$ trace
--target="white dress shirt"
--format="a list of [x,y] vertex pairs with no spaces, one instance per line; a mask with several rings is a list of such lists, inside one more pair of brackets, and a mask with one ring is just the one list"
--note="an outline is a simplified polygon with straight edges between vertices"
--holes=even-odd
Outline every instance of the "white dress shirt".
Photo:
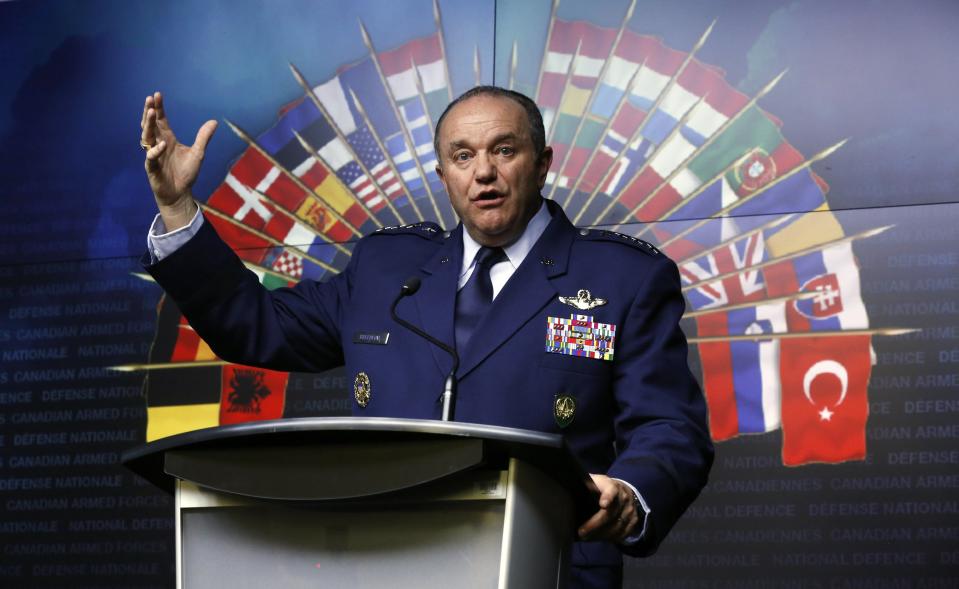
[[[537,212],[532,218],[519,238],[511,244],[502,248],[508,258],[490,267],[490,275],[493,291],[494,300],[509,279],[527,256],[550,222],[551,217],[544,201]],[[462,289],[472,274],[475,267],[475,258],[477,253],[482,246],[472,238],[464,227],[463,236],[463,262],[458,281],[458,289]]]

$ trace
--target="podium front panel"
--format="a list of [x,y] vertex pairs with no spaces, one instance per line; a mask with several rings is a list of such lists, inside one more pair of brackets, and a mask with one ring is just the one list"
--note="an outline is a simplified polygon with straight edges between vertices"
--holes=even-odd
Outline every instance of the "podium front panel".
[[423,588],[425,579],[435,579],[437,587],[496,588],[499,568],[504,509],[503,501],[453,501],[428,506],[409,504],[350,507],[292,508],[276,505],[266,505],[184,510],[181,514],[182,538],[182,570],[185,587],[228,587],[232,589],[274,587]]

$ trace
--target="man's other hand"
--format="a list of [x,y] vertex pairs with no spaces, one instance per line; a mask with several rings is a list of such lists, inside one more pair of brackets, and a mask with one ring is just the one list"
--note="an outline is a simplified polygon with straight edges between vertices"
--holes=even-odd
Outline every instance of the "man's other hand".
[[636,508],[633,491],[625,484],[617,480],[604,475],[590,474],[600,492],[599,501],[599,510],[578,528],[579,538],[587,541],[604,540],[620,543],[630,536],[636,533],[635,529],[640,520],[640,516]]
[[158,92],[146,97],[141,120],[141,133],[140,144],[146,150],[145,169],[161,215],[168,231],[172,231],[188,224],[197,210],[190,189],[198,175],[207,145],[216,129],[218,123],[213,120],[205,122],[198,131],[193,146],[187,146],[178,142],[171,128],[164,109],[162,93]]

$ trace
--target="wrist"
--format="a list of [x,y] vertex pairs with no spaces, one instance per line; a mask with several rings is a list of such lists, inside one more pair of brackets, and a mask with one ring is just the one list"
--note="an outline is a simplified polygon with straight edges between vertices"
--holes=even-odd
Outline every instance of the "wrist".
[[176,230],[189,224],[196,213],[198,206],[191,193],[187,192],[184,196],[174,203],[169,205],[158,205],[160,215],[168,232]]

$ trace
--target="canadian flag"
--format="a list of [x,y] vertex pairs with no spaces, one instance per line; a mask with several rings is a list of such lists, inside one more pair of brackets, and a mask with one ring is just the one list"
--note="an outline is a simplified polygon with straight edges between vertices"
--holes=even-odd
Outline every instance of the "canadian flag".
[[870,371],[870,336],[844,336],[840,337],[803,337],[782,339],[780,361],[782,396],[783,463],[788,466],[796,466],[812,462],[836,463],[851,460],[864,460],[866,452],[866,424],[868,413],[867,389]]

